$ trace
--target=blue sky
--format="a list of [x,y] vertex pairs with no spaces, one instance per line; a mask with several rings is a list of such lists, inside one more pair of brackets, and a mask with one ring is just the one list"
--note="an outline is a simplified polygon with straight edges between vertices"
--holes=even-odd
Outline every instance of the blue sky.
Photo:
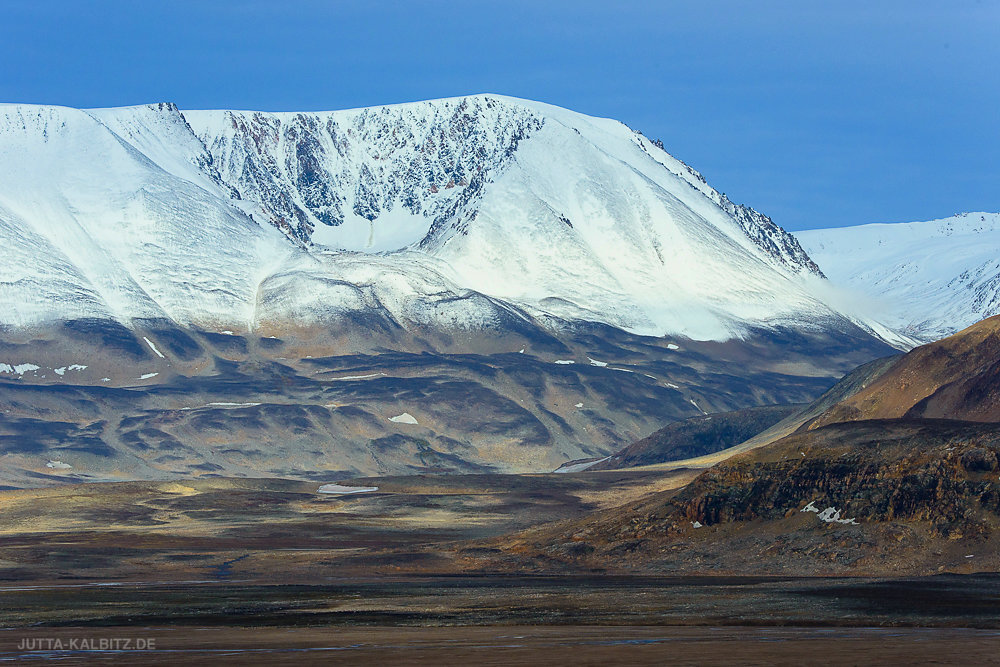
[[614,117],[664,142],[668,151],[702,171],[712,185],[792,229],[942,217],[962,211],[1000,210],[1000,4],[997,0],[933,2],[809,1],[515,2],[340,2],[94,1],[0,0],[0,100],[88,107],[174,101],[182,108],[234,108],[274,110],[338,109],[490,91],[539,100],[594,115]]

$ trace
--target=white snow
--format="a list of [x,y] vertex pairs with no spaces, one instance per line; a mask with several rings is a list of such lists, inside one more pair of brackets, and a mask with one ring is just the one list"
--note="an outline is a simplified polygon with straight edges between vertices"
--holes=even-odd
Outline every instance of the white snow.
[[667,349],[672,350],[680,350],[679,346],[673,343],[669,343],[667,346]]
[[318,488],[317,493],[343,495],[372,492],[378,491],[379,487],[354,487],[335,484],[324,484]]
[[34,364],[29,363],[15,364],[0,363],[0,373],[4,373],[22,375],[28,372],[40,370],[40,367]]
[[689,399],[689,402],[697,409],[704,414],[709,414],[703,410],[695,401],[694,399]]
[[419,423],[417,421],[413,416],[407,412],[403,412],[402,414],[389,418],[389,422],[390,421],[397,423],[402,423],[415,425]]
[[143,374],[138,378],[141,380],[149,379],[155,377],[160,374],[157,372],[153,372],[149,373]]
[[577,408],[581,408],[585,405],[582,403],[578,403],[574,405]]
[[369,379],[375,377],[379,377],[387,375],[383,372],[378,372],[376,373],[367,374],[363,375],[345,376],[330,378],[327,379],[334,380],[348,380]]
[[143,339],[154,353],[161,358],[165,358],[164,356],[147,337],[143,336]]
[[679,389],[681,388],[677,385],[672,383],[667,382],[669,383],[666,383],[666,386],[673,389]]
[[580,472],[588,469],[611,458],[610,455],[606,457],[592,461],[561,466],[554,471],[556,473],[569,473]]
[[343,223],[335,227],[321,224],[316,226],[312,238],[313,243],[340,249],[374,252],[391,251],[406,247],[418,242],[427,234],[431,223],[430,219],[412,213],[401,206],[397,206],[379,216],[376,223],[350,212],[346,215]]
[[564,365],[568,365],[575,364],[575,361],[571,360],[557,360],[553,362],[556,364]]
[[[258,324],[325,322],[383,307],[402,324],[482,328],[522,310],[545,321],[585,320],[650,334],[725,341],[750,329],[793,322],[822,325],[841,316],[805,280],[803,265],[752,241],[721,196],[694,171],[617,121],[590,117],[548,105],[494,94],[385,107],[299,114],[226,111],[181,112],[168,104],[93,110],[17,104],[0,105],[0,286],[0,324],[18,327],[79,317],[167,319],[212,330],[254,330]],[[286,220],[295,244],[269,221]]]
[[598,367],[607,367],[608,363],[595,360],[595,359],[587,357],[591,365]]
[[813,501],[811,501],[799,511],[806,512],[816,513],[819,520],[828,523],[848,524],[857,525],[857,521],[853,518],[841,519],[841,512],[834,507],[828,507],[821,511],[815,505]]
[[258,402],[245,402],[241,403],[235,402],[212,402],[205,405],[215,407],[231,407],[235,408],[248,407],[254,407],[262,404]]
[[702,525],[699,521],[695,521],[693,522],[692,523],[692,527],[696,529],[699,528],[703,527],[703,523]]
[[46,465],[46,467],[54,469],[71,469],[72,467],[71,465],[57,460],[49,460]]
[[67,369],[66,367],[61,367],[57,368],[52,369],[57,375],[62,376],[63,376]]
[[975,212],[925,222],[874,224],[797,232],[796,236],[810,255],[834,284],[842,288],[842,299],[862,304],[864,310],[877,313],[890,326],[923,342],[947,336],[986,317],[1000,313],[1000,213]]

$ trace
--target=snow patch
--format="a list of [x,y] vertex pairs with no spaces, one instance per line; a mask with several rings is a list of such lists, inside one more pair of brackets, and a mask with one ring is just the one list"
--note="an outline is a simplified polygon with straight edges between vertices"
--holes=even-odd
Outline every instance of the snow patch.
[[572,360],[557,360],[553,362],[556,364],[565,365],[575,364],[574,363],[576,362]]
[[680,349],[678,345],[671,343],[670,342],[667,346],[668,351],[669,350],[678,350]]
[[841,511],[832,506],[828,507],[821,511],[815,506],[814,501],[811,501],[799,511],[803,512],[816,513],[819,520],[828,523],[832,523],[858,525],[856,519],[852,518],[841,518]]
[[144,336],[143,339],[154,353],[161,358],[165,358],[164,356],[148,338]]
[[703,523],[702,525],[699,521],[695,521],[693,522],[692,523],[692,527],[696,529],[699,528],[703,527]]
[[607,367],[609,363],[595,360],[595,359],[587,357],[591,365],[598,367]]
[[46,465],[48,468],[65,470],[66,469],[70,469],[73,467],[71,465],[58,460],[49,460]]
[[0,363],[0,373],[5,373],[21,375],[27,372],[40,370],[40,367],[34,364],[26,363],[13,365],[4,363]]
[[347,376],[342,376],[328,379],[332,380],[350,380],[367,379],[375,377],[385,376],[386,375],[383,371],[378,373],[375,373],[363,375]]
[[140,380],[144,380],[149,379],[155,377],[160,374],[157,372],[151,372],[153,373],[148,373],[144,374],[139,377]]
[[379,487],[354,487],[335,484],[324,484],[318,488],[317,493],[343,495],[373,492],[378,491]]
[[415,425],[419,423],[412,415],[407,412],[402,413],[402,414],[389,418],[389,421],[397,423],[402,423]]
[[574,405],[577,408],[581,408],[585,405],[582,403],[578,403]]
[[558,473],[570,473],[583,471],[588,469],[595,465],[608,460],[612,457],[610,455],[606,457],[592,461],[561,466],[553,472]]

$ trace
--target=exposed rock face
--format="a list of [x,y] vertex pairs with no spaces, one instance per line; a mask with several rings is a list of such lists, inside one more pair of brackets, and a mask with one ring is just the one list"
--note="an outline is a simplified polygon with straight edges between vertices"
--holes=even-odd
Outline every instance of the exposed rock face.
[[[244,199],[257,203],[270,222],[301,242],[309,243],[317,226],[341,226],[350,215],[371,222],[395,210],[427,219],[433,232],[462,222],[462,213],[472,213],[485,183],[497,176],[516,151],[518,143],[543,126],[545,119],[527,109],[484,96],[456,100],[328,113],[186,112],[224,181]],[[432,238],[414,239],[430,245]]]
[[774,257],[780,257],[791,266],[797,267],[799,271],[823,276],[821,269],[806,253],[794,236],[786,232],[772,221],[770,217],[744,205],[731,202],[725,194],[720,194],[718,201],[721,207],[728,212],[740,225],[748,237]]
[[547,570],[577,569],[623,571],[820,574],[848,572],[873,575],[926,574],[946,570],[991,569],[1000,564],[996,549],[1000,542],[1000,486],[992,469],[1000,448],[1000,426],[937,420],[890,420],[837,424],[785,438],[775,445],[736,457],[705,472],[680,491],[664,493],[583,519],[533,530],[496,544],[499,550],[485,567],[517,567]]
[[756,455],[742,457],[717,465],[670,501],[683,520],[697,521],[706,526],[732,522],[780,519],[812,502],[818,508],[833,507],[860,523],[911,520],[928,522],[939,536],[959,534],[969,536],[987,534],[1000,518],[1000,485],[986,475],[996,464],[996,455],[1000,447],[1000,427],[935,420],[876,420],[856,423],[831,425],[810,433],[792,436]]

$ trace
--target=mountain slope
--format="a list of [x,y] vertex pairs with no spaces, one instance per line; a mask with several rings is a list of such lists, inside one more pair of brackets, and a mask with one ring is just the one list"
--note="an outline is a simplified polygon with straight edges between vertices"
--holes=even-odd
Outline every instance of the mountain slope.
[[860,391],[831,407],[827,412],[808,423],[807,429],[837,422],[908,417],[917,418],[926,417],[988,422],[1000,421],[1000,319],[999,315],[975,324],[948,338],[916,348],[898,360],[879,378]]
[[586,468],[591,471],[620,469],[699,457],[735,446],[764,431],[801,410],[802,405],[768,405],[692,418],[669,424],[647,437],[632,444],[606,459]]
[[[238,327],[244,330],[342,319],[344,312],[387,315],[398,322],[451,327],[488,326],[511,310],[488,300],[499,299],[556,327],[560,321],[594,321],[646,335],[680,335],[707,341],[744,336],[753,327],[875,325],[831,306],[814,293],[820,272],[792,237],[762,215],[728,201],[692,170],[625,125],[531,102],[486,95],[350,111],[305,114],[242,112],[182,112],[170,104],[88,111],[25,105],[0,106],[0,222],[11,247],[4,283],[2,322],[16,326],[61,319],[64,311],[127,322],[134,317],[165,317],[181,325]],[[36,305],[32,289],[55,290],[68,291]],[[37,271],[25,260],[35,246],[44,259]],[[906,343],[879,329],[879,334],[897,344]]]
[[[300,476],[493,469],[512,471],[550,470],[571,459],[604,456],[674,420],[757,405],[811,400],[856,364],[889,353],[906,340],[824,300],[823,277],[794,239],[759,213],[732,203],[690,168],[623,124],[519,99],[484,95],[387,107],[322,113],[185,112],[170,104],[95,110],[0,104],[0,409],[7,423],[0,434],[3,474],[11,483],[219,474]],[[419,423],[392,421],[405,413]]]
[[830,392],[849,395],[794,432],[758,448],[737,454],[710,468],[679,491],[665,492],[579,520],[548,526],[505,539],[490,557],[490,567],[532,567],[695,572],[797,574],[929,574],[945,571],[997,571],[1000,540],[1000,433],[996,373],[1000,358],[1000,316],[979,323],[947,339],[923,346],[886,364],[869,364]]
[[888,325],[924,342],[940,339],[1000,311],[1000,213],[964,213],[950,218],[925,222],[878,224],[796,232],[796,236],[834,284],[847,286],[870,296],[870,310],[880,312]]

